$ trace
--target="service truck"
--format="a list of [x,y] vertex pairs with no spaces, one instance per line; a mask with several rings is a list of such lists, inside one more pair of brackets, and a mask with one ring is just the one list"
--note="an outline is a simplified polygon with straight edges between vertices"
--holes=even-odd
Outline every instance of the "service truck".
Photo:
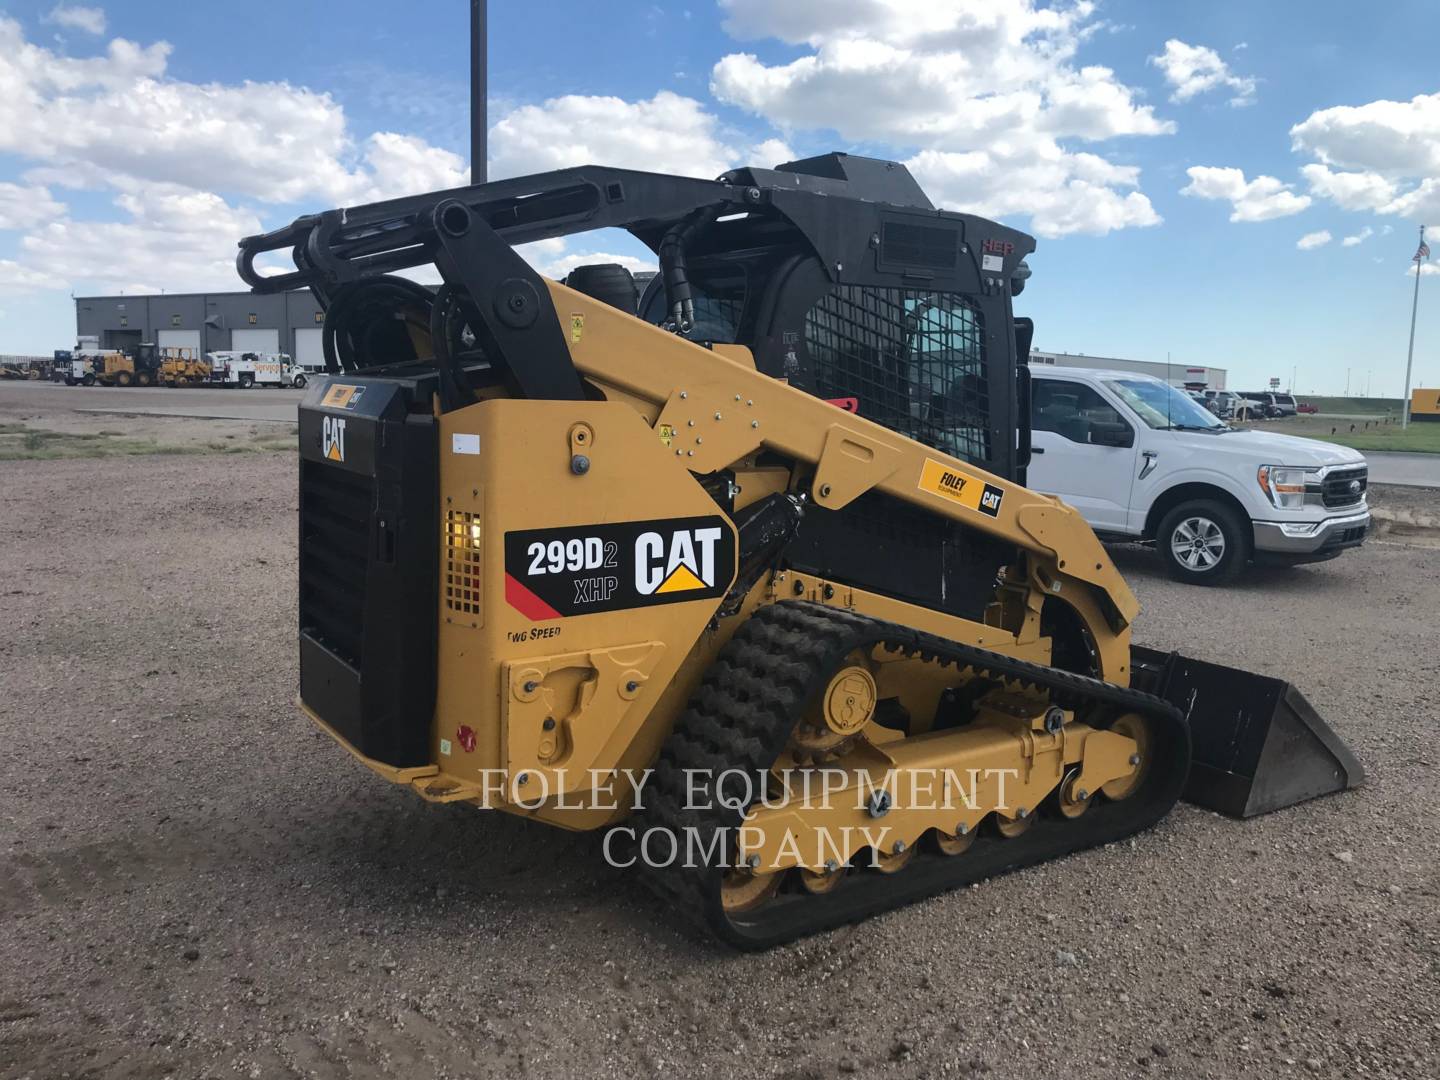
[[217,351],[206,354],[211,366],[211,385],[248,389],[254,387],[286,387],[303,388],[306,384],[306,373],[295,365],[288,354],[227,351]]

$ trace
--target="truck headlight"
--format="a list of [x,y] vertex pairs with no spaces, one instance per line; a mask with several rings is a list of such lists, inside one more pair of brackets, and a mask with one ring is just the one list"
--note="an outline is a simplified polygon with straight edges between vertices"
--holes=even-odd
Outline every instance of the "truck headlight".
[[1299,509],[1304,506],[1306,487],[1306,470],[1303,468],[1266,465],[1260,467],[1257,475],[1258,483],[1274,506],[1283,509]]

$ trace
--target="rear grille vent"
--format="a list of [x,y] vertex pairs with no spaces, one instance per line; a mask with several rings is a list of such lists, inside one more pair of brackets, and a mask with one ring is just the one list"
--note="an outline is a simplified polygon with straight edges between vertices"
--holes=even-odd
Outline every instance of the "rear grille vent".
[[451,510],[446,512],[445,534],[446,554],[445,596],[447,609],[461,613],[478,615],[481,610],[481,529],[480,514]]
[[881,258],[885,263],[905,267],[944,269],[952,269],[957,265],[958,230],[887,221],[882,227],[882,245]]
[[360,666],[368,563],[369,527],[373,494],[371,479],[327,465],[301,460],[301,534],[299,612],[301,628],[354,667]]

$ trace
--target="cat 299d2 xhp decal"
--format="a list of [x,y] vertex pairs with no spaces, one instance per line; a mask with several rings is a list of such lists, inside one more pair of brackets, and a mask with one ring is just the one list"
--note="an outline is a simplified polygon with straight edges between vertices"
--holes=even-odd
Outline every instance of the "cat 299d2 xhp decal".
[[735,538],[733,528],[724,517],[705,517],[634,522],[595,526],[508,532],[505,538],[506,600],[509,605],[534,621],[722,596],[735,576]]

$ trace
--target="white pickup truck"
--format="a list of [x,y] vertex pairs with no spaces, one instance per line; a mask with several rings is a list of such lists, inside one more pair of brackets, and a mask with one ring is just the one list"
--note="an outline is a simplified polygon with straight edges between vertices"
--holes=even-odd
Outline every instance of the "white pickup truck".
[[1058,496],[1081,513],[1103,540],[1153,540],[1173,577],[1194,584],[1220,584],[1232,580],[1251,561],[1297,563],[1325,560],[1364,543],[1371,520],[1366,501],[1368,465],[1358,450],[1270,432],[1232,429],[1183,392],[1156,378],[1127,372],[1048,367],[1032,373],[1032,454],[1027,483],[1036,490]]

